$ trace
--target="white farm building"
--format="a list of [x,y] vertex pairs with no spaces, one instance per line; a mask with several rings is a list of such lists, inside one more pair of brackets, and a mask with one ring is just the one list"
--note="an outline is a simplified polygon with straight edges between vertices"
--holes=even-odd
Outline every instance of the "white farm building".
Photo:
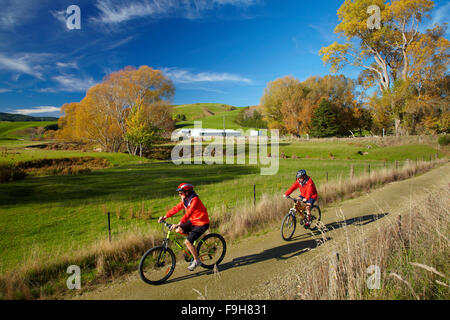
[[226,129],[227,130],[211,129],[182,129],[177,133],[181,135],[181,136],[194,137],[213,137],[222,136],[235,137],[239,137],[241,136],[241,132],[236,130],[232,130]]

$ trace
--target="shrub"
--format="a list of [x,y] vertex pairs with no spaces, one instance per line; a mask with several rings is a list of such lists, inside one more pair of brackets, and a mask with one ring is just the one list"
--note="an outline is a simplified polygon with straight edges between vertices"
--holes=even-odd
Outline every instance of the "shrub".
[[450,142],[450,138],[449,135],[443,135],[438,138],[438,141],[439,145],[443,146],[447,146]]
[[0,164],[0,183],[5,183],[11,181],[21,180],[25,178],[26,174],[26,173],[23,169],[18,166],[14,164]]

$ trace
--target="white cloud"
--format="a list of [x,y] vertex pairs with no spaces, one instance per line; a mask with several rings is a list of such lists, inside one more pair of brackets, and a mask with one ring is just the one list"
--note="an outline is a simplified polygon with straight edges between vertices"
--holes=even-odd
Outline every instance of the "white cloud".
[[134,36],[130,36],[123,39],[109,45],[104,49],[108,50],[112,50],[117,48],[131,41],[136,37]]
[[99,16],[90,19],[95,22],[106,24],[115,24],[138,18],[149,17],[154,19],[163,18],[169,16],[179,16],[190,19],[200,18],[202,12],[213,9],[217,6],[231,5],[238,7],[246,7],[254,4],[260,0],[185,0],[181,1],[171,0],[143,0],[139,1],[107,0],[97,0],[95,5],[99,11]]
[[149,17],[166,14],[174,8],[175,2],[171,0],[160,0],[137,2],[139,1],[131,2],[127,2],[107,0],[97,0],[95,5],[100,12],[99,17],[92,18],[93,21],[108,24],[119,23],[141,17]]
[[0,4],[1,9],[0,22],[0,29],[13,30],[16,26],[21,25],[28,21],[33,15],[36,8],[39,4],[39,1],[19,0],[2,0]]
[[61,92],[84,92],[86,91],[97,83],[92,77],[83,78],[79,78],[73,75],[60,75],[52,77],[52,81],[53,80],[59,84],[55,87],[43,88],[38,91],[43,92],[48,92],[52,93]]
[[13,90],[5,88],[0,88],[0,94],[3,93],[10,92]]
[[79,69],[79,68],[76,62],[69,62],[65,63],[61,62],[56,62],[56,66],[60,68],[68,68]]
[[60,112],[60,108],[53,106],[38,106],[40,107],[35,107],[24,109],[17,109],[13,111],[12,112],[12,113],[23,114],[27,115],[34,114],[47,113]]
[[46,54],[24,54],[12,58],[4,56],[5,55],[0,54],[0,70],[6,70],[16,72],[20,74],[27,74],[35,77],[41,79],[43,78],[42,71],[41,73],[42,67],[38,63],[50,55]]
[[175,82],[182,83],[210,82],[223,82],[227,81],[232,82],[240,82],[249,84],[252,83],[252,80],[238,75],[227,73],[205,72],[194,74],[187,70],[172,68],[165,68],[161,71],[166,75]]

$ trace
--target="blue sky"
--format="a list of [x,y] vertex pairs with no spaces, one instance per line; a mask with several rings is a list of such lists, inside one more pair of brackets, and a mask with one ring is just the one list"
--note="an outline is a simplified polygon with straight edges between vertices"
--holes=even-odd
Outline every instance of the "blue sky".
[[[242,106],[258,104],[268,82],[284,75],[292,75],[302,80],[314,75],[322,76],[330,73],[317,53],[320,48],[340,39],[332,32],[338,22],[336,12],[344,0],[322,0],[318,1],[292,0],[89,0],[82,1],[70,0],[0,0],[0,112],[13,112],[34,115],[59,115],[59,109],[64,103],[80,101],[89,87],[102,81],[103,76],[129,65],[137,67],[144,65],[163,70],[173,81],[176,87],[175,104],[203,102],[214,102]],[[78,5],[81,10],[81,30],[69,30],[66,25],[67,14],[66,9],[71,5]],[[426,23],[447,22],[450,11],[450,1],[435,1],[436,5],[432,20]],[[359,69],[347,68],[342,71],[347,76],[356,78]]]

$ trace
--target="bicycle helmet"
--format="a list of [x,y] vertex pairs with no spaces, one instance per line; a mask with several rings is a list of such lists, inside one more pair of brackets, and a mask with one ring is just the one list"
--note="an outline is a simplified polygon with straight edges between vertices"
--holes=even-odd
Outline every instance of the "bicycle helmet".
[[176,190],[176,191],[180,192],[178,191],[184,191],[193,190],[194,187],[190,184],[186,183],[181,183],[183,184],[180,184]]
[[301,169],[303,170],[299,170],[296,175],[296,179],[298,179],[302,177],[306,177],[307,175],[306,170],[305,170]]

